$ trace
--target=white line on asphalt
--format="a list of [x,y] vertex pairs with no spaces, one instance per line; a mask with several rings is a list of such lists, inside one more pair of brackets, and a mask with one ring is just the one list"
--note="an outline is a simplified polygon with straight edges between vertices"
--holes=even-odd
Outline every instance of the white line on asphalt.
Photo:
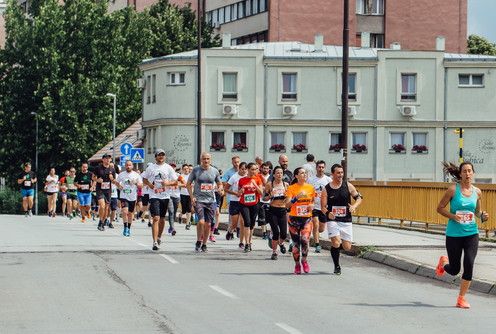
[[218,286],[214,285],[209,285],[209,287],[225,296],[226,296],[230,298],[237,299],[238,297],[225,290]]
[[178,264],[179,262],[175,260],[171,257],[167,255],[163,254],[160,254],[160,256],[164,258],[170,262],[170,263],[174,264]]
[[291,334],[302,334],[301,332],[294,328],[284,323],[275,323],[276,325],[285,331]]

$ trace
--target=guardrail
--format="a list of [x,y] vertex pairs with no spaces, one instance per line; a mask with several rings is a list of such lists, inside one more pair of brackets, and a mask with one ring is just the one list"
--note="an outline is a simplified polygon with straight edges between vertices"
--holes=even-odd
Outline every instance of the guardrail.
[[[379,225],[383,219],[399,220],[402,227],[404,221],[408,221],[425,223],[425,229],[429,230],[429,224],[447,225],[448,219],[438,214],[436,209],[439,202],[446,190],[452,183],[407,182],[365,181],[352,181],[353,184],[365,198],[355,214],[358,218],[363,217],[378,218]],[[476,184],[475,186],[481,189],[482,193],[482,210],[487,211],[490,215],[490,219],[483,223],[477,220],[480,231],[485,229],[487,238],[490,231],[496,231],[496,185],[490,184]]]

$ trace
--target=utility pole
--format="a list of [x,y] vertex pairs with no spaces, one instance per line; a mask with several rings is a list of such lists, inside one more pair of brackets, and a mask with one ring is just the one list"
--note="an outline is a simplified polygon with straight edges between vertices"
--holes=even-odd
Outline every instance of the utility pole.
[[343,35],[343,48],[342,71],[342,117],[341,136],[342,146],[343,144],[342,152],[342,156],[341,165],[343,166],[344,174],[344,180],[347,180],[347,172],[348,142],[348,88],[349,56],[349,0],[344,0]]
[[197,43],[197,72],[198,70],[197,77],[197,147],[196,151],[197,155],[197,161],[199,165],[201,163],[200,159],[202,147],[202,106],[201,77],[201,53],[202,31],[202,18],[203,18],[201,5],[202,1],[198,0],[197,3],[198,7],[197,11],[198,15],[197,22],[198,22]]

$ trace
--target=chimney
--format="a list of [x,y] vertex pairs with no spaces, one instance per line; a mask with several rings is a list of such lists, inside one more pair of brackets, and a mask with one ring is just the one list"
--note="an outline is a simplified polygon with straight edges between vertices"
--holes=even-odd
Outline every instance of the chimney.
[[364,48],[370,48],[370,33],[368,32],[362,32],[361,35],[361,47]]
[[314,37],[314,52],[321,52],[323,51],[324,35],[322,34],[315,34]]
[[230,48],[231,46],[231,33],[227,32],[223,32],[222,35],[222,48]]
[[397,50],[401,50],[401,44],[399,42],[395,42],[390,44],[390,49]]
[[436,50],[439,51],[445,51],[445,37],[443,36],[439,36],[437,37],[436,38]]

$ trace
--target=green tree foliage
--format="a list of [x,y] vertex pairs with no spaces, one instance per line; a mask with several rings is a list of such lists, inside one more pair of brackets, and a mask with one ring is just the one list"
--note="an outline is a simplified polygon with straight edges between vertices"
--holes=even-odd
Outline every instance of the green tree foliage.
[[[58,173],[70,166],[75,166],[86,160],[112,138],[113,128],[113,101],[106,93],[117,94],[117,134],[129,126],[141,115],[141,92],[136,86],[136,79],[142,76],[137,66],[141,61],[155,54],[162,55],[193,49],[196,44],[196,24],[195,15],[189,7],[179,8],[162,1],[143,13],[137,13],[130,7],[107,14],[107,0],[65,0],[61,6],[58,0],[40,0],[31,2],[28,15],[24,15],[23,10],[16,0],[9,0],[4,16],[7,36],[5,47],[0,53],[0,131],[0,176],[6,176],[9,184],[13,185],[24,161],[35,161],[35,118],[39,120],[39,177],[47,176],[49,168],[55,167]],[[212,26],[204,25],[205,46],[218,45],[218,39],[211,39]]]
[[471,34],[468,38],[467,43],[467,53],[471,54],[486,55],[496,55],[496,44],[492,43],[489,42],[486,38],[476,35]]

